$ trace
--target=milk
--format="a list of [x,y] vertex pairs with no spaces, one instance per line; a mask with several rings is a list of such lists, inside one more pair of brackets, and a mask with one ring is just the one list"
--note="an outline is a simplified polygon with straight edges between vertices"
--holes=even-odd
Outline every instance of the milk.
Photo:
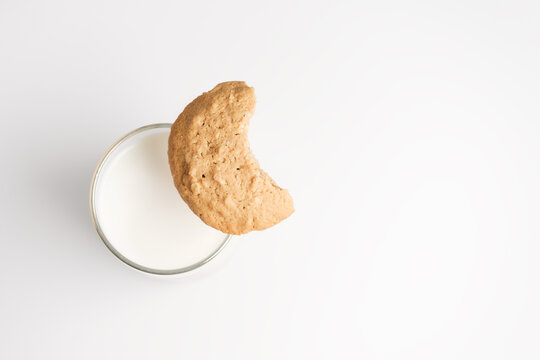
[[169,128],[153,128],[137,133],[126,140],[110,153],[102,168],[95,187],[94,205],[97,219],[106,238],[116,251],[132,262],[148,268],[160,270],[172,270],[192,265],[204,259],[218,249],[225,239],[226,235],[204,224],[188,207],[181,198],[174,186],[168,163],[167,152]]

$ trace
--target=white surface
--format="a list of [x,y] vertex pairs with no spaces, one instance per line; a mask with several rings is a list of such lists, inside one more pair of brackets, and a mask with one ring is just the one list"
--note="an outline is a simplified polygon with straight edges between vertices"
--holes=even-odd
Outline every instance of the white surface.
[[[0,110],[2,125],[1,158],[0,359],[218,359],[540,359],[540,188],[540,67],[540,3],[534,1],[392,2],[217,2],[5,1],[0,2]],[[177,279],[149,277],[124,266],[102,244],[90,223],[87,194],[93,169],[106,148],[121,135],[143,124],[172,121],[189,101],[219,81],[243,79],[256,88],[258,102],[249,137],[262,166],[294,196],[297,211],[289,220],[267,231],[236,237],[224,253],[199,271]]]
[[95,216],[108,242],[123,256],[135,264],[155,270],[166,271],[182,269],[199,263],[215,253],[226,240],[227,235],[204,224],[189,208],[176,191],[169,167],[167,153],[170,128],[148,128],[131,135],[120,143],[108,156],[102,166],[94,188]]

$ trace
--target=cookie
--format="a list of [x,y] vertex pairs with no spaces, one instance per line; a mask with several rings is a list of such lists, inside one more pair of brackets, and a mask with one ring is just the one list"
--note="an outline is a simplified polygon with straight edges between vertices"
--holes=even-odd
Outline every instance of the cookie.
[[293,201],[287,190],[280,188],[260,167],[250,149],[248,138],[248,129],[249,121],[253,114],[256,100],[253,88],[247,86],[244,82],[234,81],[219,84],[210,91],[202,94],[189,104],[179,116],[171,128],[168,151],[169,162],[175,185],[181,196],[193,212],[207,224],[225,233],[232,234],[241,234],[256,230],[263,230],[282,221],[294,212]]

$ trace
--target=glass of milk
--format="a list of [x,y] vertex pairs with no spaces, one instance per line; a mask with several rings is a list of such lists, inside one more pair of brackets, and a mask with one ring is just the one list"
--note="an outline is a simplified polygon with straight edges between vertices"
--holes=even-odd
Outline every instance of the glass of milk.
[[153,124],[136,129],[119,140],[108,150],[98,165],[93,178],[90,193],[90,204],[92,220],[98,233],[105,244],[120,260],[134,268],[148,273],[165,275],[176,274],[192,270],[206,263],[216,256],[229,241],[230,236],[204,224],[188,207],[178,193],[174,185],[168,162],[167,149],[171,124]]

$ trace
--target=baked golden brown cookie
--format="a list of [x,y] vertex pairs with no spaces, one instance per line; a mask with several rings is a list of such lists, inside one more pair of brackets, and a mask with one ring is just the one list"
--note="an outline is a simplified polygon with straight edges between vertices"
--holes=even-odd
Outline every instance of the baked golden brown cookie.
[[199,216],[205,223],[225,233],[232,234],[241,234],[270,227],[285,219],[294,212],[293,201],[287,190],[281,188],[261,169],[250,149],[247,135],[249,121],[254,112],[255,102],[254,90],[243,82],[236,81],[218,84],[214,89],[201,95],[189,104],[179,116],[171,128],[168,151],[169,162],[175,185],[181,196],[195,214]]

